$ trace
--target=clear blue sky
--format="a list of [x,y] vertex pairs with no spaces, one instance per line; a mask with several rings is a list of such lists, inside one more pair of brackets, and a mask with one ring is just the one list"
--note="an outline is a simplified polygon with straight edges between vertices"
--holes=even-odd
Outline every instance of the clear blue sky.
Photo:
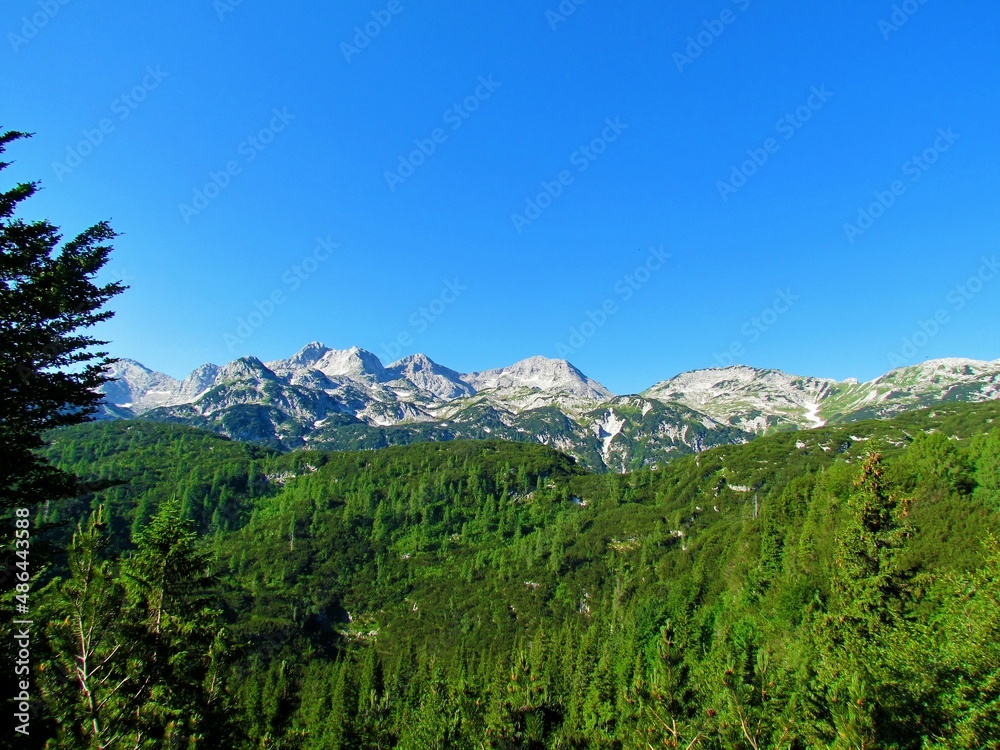
[[[202,362],[286,356],[312,340],[387,354],[421,351],[456,370],[487,369],[535,354],[565,357],[616,392],[634,392],[681,371],[719,364],[734,344],[741,363],[821,376],[872,378],[890,369],[890,353],[908,363],[941,356],[1000,358],[1000,276],[981,264],[1000,252],[1000,44],[1000,6],[988,0],[908,2],[912,15],[893,18],[893,3],[854,0],[833,4],[754,0],[582,2],[531,0],[503,3],[430,3],[425,0],[264,3],[260,0],[160,3],[8,0],[0,29],[0,125],[38,133],[7,153],[18,162],[4,176],[44,182],[28,216],[46,216],[72,234],[103,218],[122,233],[109,269],[132,285],[101,332],[114,352],[180,377]],[[888,204],[862,233],[846,230],[879,192]],[[525,205],[545,190],[559,194],[536,213]],[[257,316],[248,319],[273,292],[281,302]]]

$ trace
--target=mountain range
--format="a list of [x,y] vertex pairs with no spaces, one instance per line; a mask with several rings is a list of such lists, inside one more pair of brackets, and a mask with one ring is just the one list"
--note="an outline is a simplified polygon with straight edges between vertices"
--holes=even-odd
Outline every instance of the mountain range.
[[289,358],[265,363],[254,357],[242,357],[222,367],[207,363],[180,381],[128,359],[120,359],[109,369],[114,380],[104,386],[104,418],[136,418],[198,426],[233,438],[288,450],[302,448],[355,450],[426,441],[497,438],[543,443],[564,451],[596,470],[627,471],[719,445],[742,443],[767,433],[891,416],[904,411],[952,401],[986,401],[1000,398],[1000,360],[939,359],[901,368],[868,382],[797,376],[774,370],[738,366],[691,371],[658,383],[637,395],[616,395],[566,361],[534,356],[504,368],[463,374],[416,353],[387,365],[364,348],[332,349],[314,341]]

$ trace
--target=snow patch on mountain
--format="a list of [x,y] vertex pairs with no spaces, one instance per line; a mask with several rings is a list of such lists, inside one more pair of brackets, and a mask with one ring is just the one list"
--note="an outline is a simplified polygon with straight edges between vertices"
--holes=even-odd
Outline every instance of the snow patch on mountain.
[[606,464],[610,457],[611,447],[612,441],[621,433],[626,421],[616,414],[613,410],[609,409],[604,416],[596,420],[591,424],[596,437],[600,438],[602,449],[602,455]]
[[821,408],[821,406],[819,402],[806,403],[806,411],[804,415],[805,419],[814,427],[823,427],[827,422],[819,416]]

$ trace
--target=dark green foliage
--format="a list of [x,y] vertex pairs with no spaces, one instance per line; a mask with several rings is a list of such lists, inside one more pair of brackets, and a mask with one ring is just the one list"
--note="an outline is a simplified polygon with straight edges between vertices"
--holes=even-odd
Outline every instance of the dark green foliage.
[[[66,521],[85,516],[100,504],[104,506],[112,550],[120,551],[128,547],[132,536],[142,529],[162,503],[174,498],[180,501],[183,514],[195,523],[195,529],[202,535],[239,529],[248,519],[252,507],[250,501],[268,492],[268,475],[290,471],[296,461],[304,460],[305,453],[297,457],[280,457],[273,451],[237,442],[187,427],[158,425],[144,422],[113,421],[87,424],[75,428],[76,439],[68,443],[58,441],[43,454],[67,472],[85,474],[90,483],[110,485],[97,496],[90,494],[40,507],[38,521],[58,527]],[[68,532],[64,527],[59,537],[65,543]]]
[[132,641],[120,639],[122,613],[125,607],[125,591],[114,575],[112,564],[103,557],[106,541],[100,514],[95,512],[73,535],[68,554],[67,581],[53,581],[42,595],[50,604],[43,612],[48,622],[47,656],[38,675],[40,686],[49,697],[50,716],[58,728],[58,745],[94,747],[114,746],[126,735],[130,717],[137,707],[129,669],[132,664]]
[[135,539],[135,552],[116,565],[102,554],[107,544],[100,511],[73,535],[69,551],[67,580],[54,579],[41,594],[47,631],[46,654],[39,672],[44,697],[57,727],[54,740],[58,747],[122,748],[178,748],[229,735],[225,711],[227,699],[223,686],[232,646],[219,612],[208,607],[207,591],[216,581],[208,572],[209,557],[196,549],[196,537],[189,522],[180,516],[176,503],[166,503]]
[[[103,501],[112,511],[113,543],[97,557],[113,559],[101,575],[119,593],[106,597],[134,625],[140,654],[197,654],[192,668],[149,670],[163,686],[142,716],[198,738],[198,727],[178,727],[181,714],[202,722],[224,705],[238,733],[226,746],[301,748],[786,748],[996,748],[1000,691],[998,555],[997,442],[991,428],[1000,404],[953,405],[892,420],[773,436],[678,459],[659,470],[597,476],[543,445],[498,442],[429,443],[357,453],[272,453],[181,427],[136,422],[93,425],[57,432],[48,455],[60,466],[123,483],[84,500],[53,504],[46,512],[76,518]],[[231,671],[213,668],[213,637],[224,620],[242,647]],[[155,624],[161,600],[171,622],[174,629],[158,635]],[[165,589],[155,583],[157,569],[186,585]],[[203,579],[205,555],[212,555],[217,590]],[[219,676],[215,698],[205,697],[210,673]],[[79,703],[50,709],[78,714]]]
[[[0,193],[0,510],[17,506],[31,506],[45,498],[70,494],[75,485],[73,476],[52,469],[34,450],[42,446],[41,434],[48,429],[85,422],[95,411],[101,397],[94,389],[108,380],[103,370],[110,360],[94,347],[105,344],[81,332],[114,315],[102,307],[125,288],[116,282],[96,287],[94,277],[107,262],[115,232],[105,223],[99,223],[62,245],[58,228],[46,221],[26,222],[15,217],[19,204],[37,194],[38,183],[22,183]],[[8,145],[29,135],[11,130],[0,134],[0,157]],[[10,164],[0,160],[0,172]]]
[[[0,553],[0,606],[8,616],[15,611],[15,598],[21,615],[31,612],[27,588],[44,576],[50,544],[69,541],[48,536],[33,510],[50,501],[70,497],[86,490],[74,475],[52,465],[39,453],[46,430],[85,423],[97,409],[101,396],[94,390],[108,380],[104,370],[111,360],[98,348],[105,343],[88,335],[86,330],[114,315],[103,306],[125,288],[117,283],[98,285],[93,282],[107,262],[115,232],[104,222],[95,225],[63,244],[59,229],[48,221],[26,221],[18,216],[22,203],[37,194],[38,184],[31,181],[0,190],[0,518],[5,542]],[[97,592],[105,592],[110,603],[116,598],[100,564],[91,564],[99,550],[91,528],[78,534],[70,555],[77,584],[66,589],[66,596],[77,600],[76,615],[104,623],[104,615],[95,609]],[[15,644],[6,629],[0,656],[11,677],[2,688],[4,698],[13,697],[22,687],[14,678]],[[0,159],[9,145],[30,136],[24,132],[0,132]],[[106,647],[100,634],[94,646],[99,652]],[[84,520],[86,513],[67,516],[68,521]],[[11,164],[0,160],[1,173]],[[15,513],[21,527],[15,532]]]

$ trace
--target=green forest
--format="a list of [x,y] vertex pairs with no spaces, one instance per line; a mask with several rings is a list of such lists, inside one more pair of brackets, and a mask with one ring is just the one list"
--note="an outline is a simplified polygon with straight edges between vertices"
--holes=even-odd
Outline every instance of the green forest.
[[32,508],[33,553],[50,561],[33,582],[35,679],[40,697],[31,727],[54,748],[634,748],[830,750],[1000,748],[1000,429],[1000,403],[946,405],[886,420],[778,434],[622,475],[592,473],[548,446],[495,441],[429,443],[350,453],[273,451],[182,426],[128,420],[85,424],[50,432],[43,454],[53,465],[86,480],[86,494],[43,502]]

